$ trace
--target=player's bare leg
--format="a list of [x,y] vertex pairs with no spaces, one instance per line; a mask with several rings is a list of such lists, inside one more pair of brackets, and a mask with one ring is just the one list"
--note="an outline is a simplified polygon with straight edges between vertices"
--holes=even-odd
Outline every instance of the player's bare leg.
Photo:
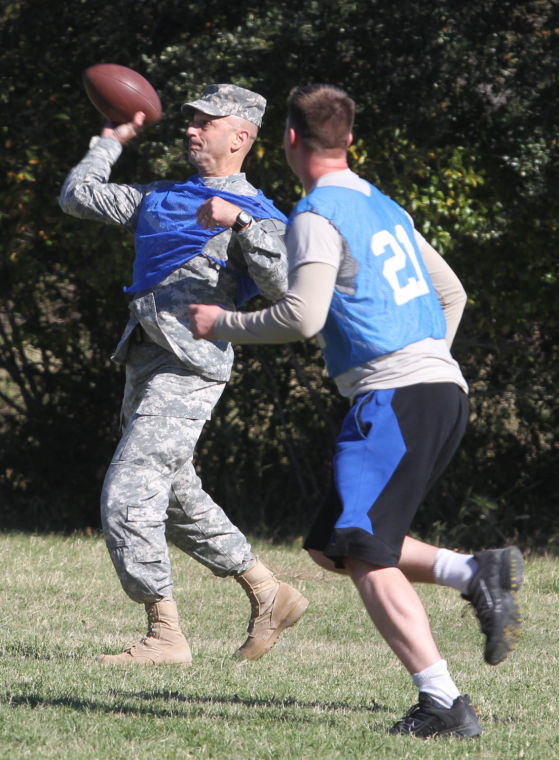
[[[402,550],[398,566],[411,583],[436,583],[434,572],[435,561],[439,548],[408,536],[406,536],[403,543]],[[333,560],[320,551],[309,548],[308,553],[314,561],[324,569],[344,575],[348,574],[346,568],[337,568]]]
[[398,565],[399,568],[410,582],[415,583],[435,583],[434,570],[435,562],[439,547],[434,546],[408,536],[406,536],[403,543],[400,559]]
[[333,560],[328,557],[321,551],[312,549],[307,549],[308,553],[315,563],[324,569],[341,575],[348,575],[346,568],[337,568]]
[[[398,566],[411,583],[435,583],[434,570],[435,560],[439,548],[413,538],[406,536],[403,543],[401,556]],[[344,575],[348,574],[346,568],[336,568],[334,561],[318,550],[309,549],[308,553],[313,560],[324,569]]]
[[390,733],[423,736],[442,734],[474,737],[482,732],[469,698],[460,694],[434,641],[423,605],[409,581],[397,567],[378,568],[362,561],[346,558],[345,563],[348,571],[359,592],[369,614],[376,627],[411,675],[419,690],[418,702],[392,728]]
[[404,665],[410,674],[418,673],[438,661],[442,658],[433,638],[425,610],[414,588],[399,569],[394,567],[376,568],[369,564],[355,559],[346,558],[345,563],[349,574],[359,593],[372,620],[383,637]]
[[479,620],[481,629],[486,638],[484,650],[485,662],[495,665],[503,661],[516,646],[522,625],[522,617],[517,595],[523,581],[523,559],[520,550],[513,546],[483,551],[473,554],[466,554],[430,545],[407,536],[403,543],[399,566],[410,582],[435,583],[451,587],[461,592],[463,598],[471,603]]

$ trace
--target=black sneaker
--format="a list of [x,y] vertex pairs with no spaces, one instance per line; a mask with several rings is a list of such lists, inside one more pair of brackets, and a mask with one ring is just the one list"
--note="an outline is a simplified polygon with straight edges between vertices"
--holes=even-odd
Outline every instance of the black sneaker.
[[482,730],[468,696],[461,696],[457,697],[450,708],[438,707],[427,693],[419,692],[419,702],[411,708],[390,730],[390,734],[404,734],[423,738],[438,736],[476,737],[481,734]]
[[513,546],[508,548],[483,551],[474,555],[479,567],[469,586],[468,593],[463,595],[466,600],[470,601],[479,620],[482,633],[486,636],[484,659],[488,664],[495,665],[504,660],[517,643],[520,633],[522,618],[516,595],[522,584],[523,578],[523,559],[520,550]]

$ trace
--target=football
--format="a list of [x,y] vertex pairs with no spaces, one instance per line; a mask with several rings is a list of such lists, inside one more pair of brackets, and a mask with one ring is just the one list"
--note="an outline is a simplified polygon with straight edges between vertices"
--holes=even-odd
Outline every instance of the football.
[[83,81],[86,92],[89,98],[98,111],[111,121],[118,123],[129,122],[137,111],[143,111],[146,115],[145,125],[149,125],[159,121],[162,116],[162,109],[159,97],[152,85],[141,75],[130,68],[115,64],[97,64],[86,69],[83,74]]

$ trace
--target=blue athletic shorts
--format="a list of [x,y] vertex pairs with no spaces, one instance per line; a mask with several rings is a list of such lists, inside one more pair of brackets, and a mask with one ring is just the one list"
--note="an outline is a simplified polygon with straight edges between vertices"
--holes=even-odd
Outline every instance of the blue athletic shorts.
[[304,543],[304,548],[319,550],[335,561],[337,567],[343,567],[344,557],[358,559],[380,567],[397,566],[402,545],[420,503],[453,457],[466,428],[469,408],[467,395],[454,383],[425,383],[397,389],[375,391],[360,397],[346,416],[337,440],[333,461],[334,487],[321,508]]

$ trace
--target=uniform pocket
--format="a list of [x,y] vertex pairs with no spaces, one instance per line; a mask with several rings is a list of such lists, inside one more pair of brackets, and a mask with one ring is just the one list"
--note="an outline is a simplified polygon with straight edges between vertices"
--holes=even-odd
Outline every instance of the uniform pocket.
[[366,408],[368,404],[372,399],[374,395],[374,391],[365,395],[358,403],[355,410],[355,421],[357,429],[362,438],[366,439],[370,433],[373,426],[371,420],[365,418]]

